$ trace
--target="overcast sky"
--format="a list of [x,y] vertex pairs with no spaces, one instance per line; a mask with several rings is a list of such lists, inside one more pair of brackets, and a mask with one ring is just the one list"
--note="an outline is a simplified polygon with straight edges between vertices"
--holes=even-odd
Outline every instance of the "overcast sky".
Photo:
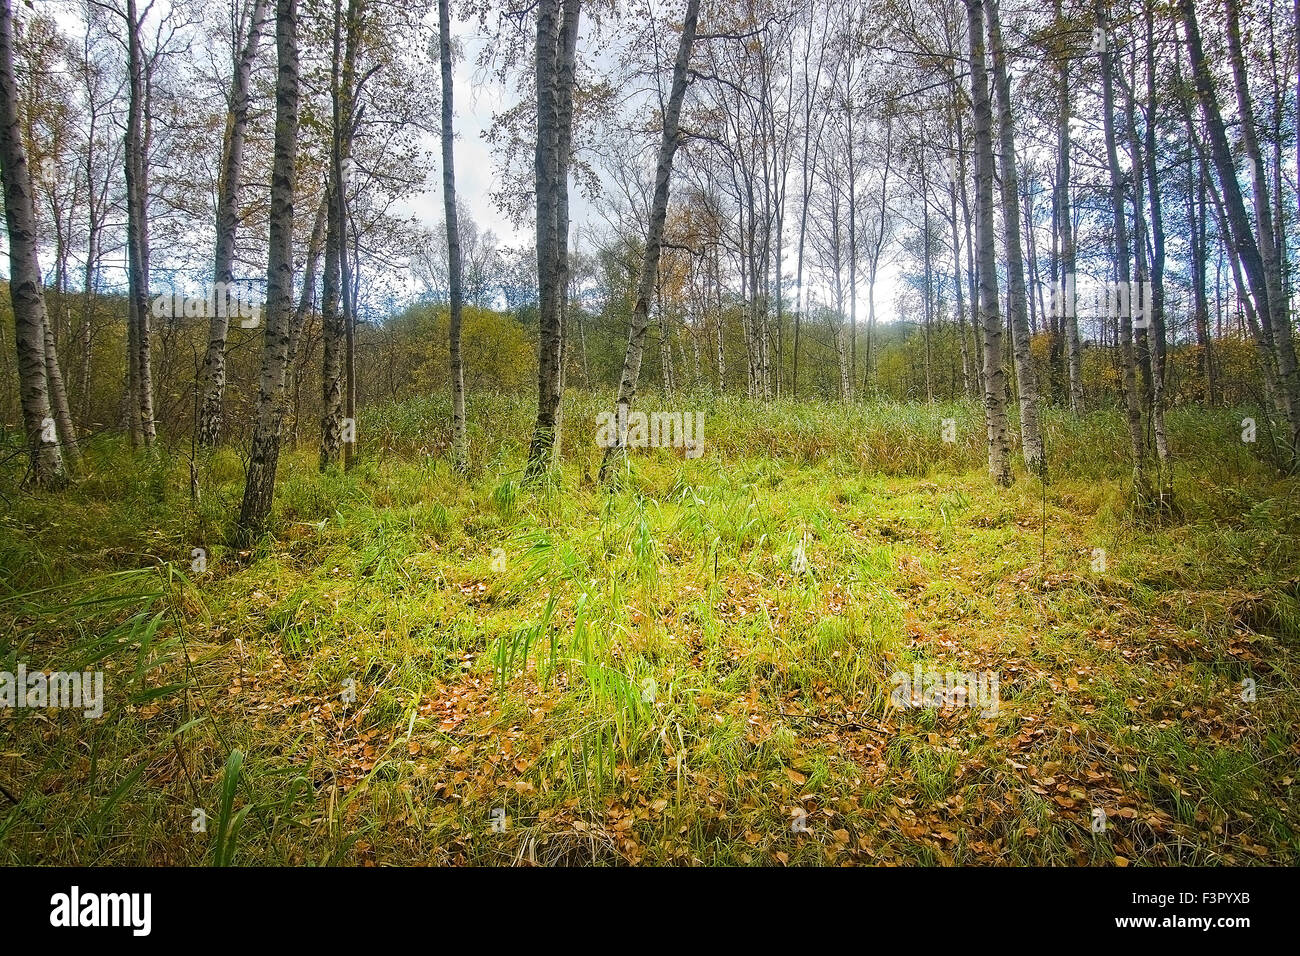
[[[502,243],[511,244],[528,240],[529,229],[517,230],[512,223],[493,206],[490,198],[495,182],[493,155],[482,134],[490,127],[493,115],[514,103],[513,94],[508,100],[499,82],[475,83],[475,63],[489,38],[479,35],[475,23],[453,23],[453,33],[457,39],[459,56],[455,64],[454,79],[455,169],[458,198],[468,207],[477,224],[495,232]],[[428,179],[429,186],[424,193],[410,201],[409,208],[426,225],[430,227],[443,219],[443,206],[441,176],[441,146],[436,137],[429,137],[428,147],[433,154],[435,167]]]
[[[499,82],[475,83],[475,65],[490,37],[480,34],[476,22],[452,24],[459,48],[454,75],[456,184],[458,196],[480,226],[493,230],[503,245],[530,244],[533,240],[531,221],[519,228],[494,206],[490,197],[495,184],[494,156],[482,135],[490,126],[494,114],[515,104],[514,90],[503,90]],[[431,136],[428,145],[435,159],[427,190],[405,206],[429,227],[443,219],[440,143]],[[572,183],[570,192],[572,233],[580,238],[590,229],[601,229],[604,220]],[[877,282],[875,299],[878,322],[891,321],[895,313],[894,300],[897,288],[896,268],[883,266]],[[813,299],[824,304],[830,299],[830,289],[814,279],[806,268],[805,283]],[[859,321],[866,322],[865,283],[859,288]],[[580,51],[590,59],[591,45],[585,31],[580,40]],[[793,261],[793,253],[787,250],[787,271]]]

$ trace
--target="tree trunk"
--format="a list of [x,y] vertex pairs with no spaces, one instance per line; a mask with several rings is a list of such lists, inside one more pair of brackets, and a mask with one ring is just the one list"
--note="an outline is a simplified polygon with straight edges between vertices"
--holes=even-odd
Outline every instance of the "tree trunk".
[[992,189],[993,171],[992,112],[989,96],[984,43],[983,0],[965,0],[968,20],[975,143],[976,222],[978,238],[979,308],[980,327],[983,331],[984,391],[988,444],[988,470],[993,480],[1000,485],[1009,485],[1011,481],[1007,412],[1006,383],[1002,357],[1002,331],[995,266],[995,244]]
[[44,332],[44,357],[50,404],[57,428],[57,433],[64,455],[73,470],[80,468],[81,459],[75,426],[73,422],[66,390],[57,353],[53,325],[47,314]]
[[[956,165],[955,174],[961,211],[966,254],[967,290],[974,348],[974,394],[982,396],[984,388],[984,356],[979,312],[980,304],[978,281],[978,259],[975,247],[966,174],[966,152],[964,128],[961,109],[954,109],[954,120],[956,143]],[[952,79],[954,98],[956,95],[956,78],[954,73]]]
[[321,323],[323,344],[320,470],[325,471],[339,462],[342,449],[344,368],[343,359],[345,336],[340,300],[341,217],[338,210],[340,189],[332,170],[328,178],[326,202],[328,206],[321,305]]
[[227,115],[216,211],[216,244],[214,260],[214,306],[210,319],[208,344],[200,374],[197,442],[202,447],[214,447],[220,438],[225,380],[225,349],[229,326],[228,310],[222,306],[233,281],[233,264],[240,209],[244,146],[250,106],[250,85],[252,68],[256,58],[268,0],[253,0],[245,42],[234,66]]
[[452,456],[454,467],[462,474],[468,470],[468,458],[464,382],[461,351],[462,297],[462,269],[454,171],[453,70],[451,49],[449,0],[438,0],[439,24],[439,43],[442,89],[442,143],[443,185],[448,251],[449,285],[449,354],[452,394]]
[[345,469],[350,466],[355,436],[355,419],[347,430],[344,421],[353,416],[351,353],[352,337],[349,257],[347,247],[347,192],[352,136],[355,65],[360,39],[360,2],[349,0],[346,15],[339,0],[335,0],[333,24],[333,57],[330,84],[332,119],[329,171],[327,175],[328,221],[325,232],[325,261],[322,297],[322,327],[323,347],[320,469],[325,470],[342,462]]
[[305,354],[301,348],[301,338],[313,307],[316,303],[316,284],[330,209],[328,189],[318,204],[305,263],[302,284],[302,289],[294,316],[290,339],[286,388],[292,388],[292,427],[288,437],[291,444],[297,444],[299,434],[302,384],[307,361],[313,350],[310,344]]
[[237,526],[237,542],[247,548],[265,528],[272,505],[285,408],[285,375],[292,337],[293,293],[293,212],[295,197],[295,165],[299,123],[298,0],[276,0],[277,77],[273,174],[272,172],[266,308],[257,415],[254,430],[243,498]]
[[[848,277],[850,356],[850,373],[848,379],[851,386],[857,382],[857,317],[856,313],[857,261],[857,230],[856,147],[853,130],[853,96],[851,74],[846,80],[846,145],[848,178],[847,188],[848,220]],[[928,340],[928,284],[927,280],[927,344]],[[927,363],[927,392],[929,389],[929,369]],[[926,255],[927,268],[929,264],[927,244]]]
[[962,365],[963,391],[964,396],[973,396],[975,384],[971,369],[971,359],[966,332],[966,309],[961,260],[961,241],[959,229],[958,196],[958,164],[956,148],[955,126],[959,121],[959,108],[954,92],[949,105],[949,167],[947,180],[949,204],[948,218],[951,230],[951,244],[955,306]]
[[[1285,302],[1276,312],[1271,308],[1269,271],[1251,228],[1211,74],[1205,59],[1193,0],[1180,0],[1179,6],[1187,38],[1189,57],[1196,89],[1210,140],[1210,154],[1219,177],[1226,216],[1236,254],[1240,261],[1260,324],[1268,328],[1272,342],[1269,352],[1275,367],[1277,383],[1277,403],[1287,424],[1292,450],[1300,448],[1300,383]],[[1244,126],[1250,125],[1249,119],[1244,117]],[[1277,316],[1286,321],[1276,322]]]
[[37,229],[30,172],[21,136],[14,71],[12,0],[0,0],[0,171],[3,175],[5,212],[9,241],[10,275],[10,295],[15,321],[20,397],[30,461],[28,478],[33,485],[45,487],[61,485],[66,479],[47,388],[46,345],[47,318],[38,258]]
[[1166,389],[1166,329],[1164,303],[1165,237],[1162,200],[1158,172],[1156,65],[1155,29],[1152,6],[1148,3],[1145,7],[1147,110],[1145,134],[1145,165],[1152,250],[1150,269],[1151,279],[1151,296],[1148,304],[1150,329],[1152,389],[1151,417],[1160,470],[1162,506],[1172,507],[1172,464],[1165,419]]
[[1217,405],[1210,343],[1209,310],[1206,283],[1207,242],[1205,180],[1206,171],[1203,162],[1197,162],[1195,177],[1189,174],[1188,189],[1188,211],[1191,254],[1191,278],[1193,294],[1193,316],[1197,345],[1197,363],[1204,390],[1201,401],[1209,405]]
[[355,67],[362,43],[362,10],[365,0],[349,0],[348,8],[346,49],[341,80],[343,97],[342,128],[339,157],[340,168],[337,212],[340,222],[339,268],[344,336],[344,417],[345,427],[342,444],[344,471],[349,471],[356,465],[356,415],[358,384],[356,370],[356,329],[360,271],[359,258],[359,237],[354,226],[351,230],[352,254],[349,254],[349,236],[348,193],[353,165],[351,159],[352,143],[357,124]]
[[[1110,196],[1114,235],[1113,256],[1119,290],[1131,290],[1128,232],[1125,211],[1123,173],[1119,166],[1114,120],[1113,70],[1107,15],[1103,0],[1096,0],[1095,11],[1102,42],[1099,50],[1103,100],[1103,127],[1110,180]],[[1137,366],[1133,337],[1132,308],[1125,307],[1121,291],[1119,314],[1119,341],[1122,365],[1122,382],[1133,464],[1134,491],[1139,500],[1145,502],[1148,497],[1146,474],[1146,448],[1142,426],[1141,403],[1136,380]]]
[[1289,305],[1282,281],[1281,254],[1277,244],[1267,176],[1256,131],[1256,122],[1241,45],[1238,0],[1226,2],[1226,35],[1241,128],[1241,143],[1245,151],[1252,184],[1257,238],[1256,242],[1268,303],[1267,310],[1257,307],[1261,320],[1270,323],[1278,368],[1278,377],[1289,420],[1292,454],[1300,454],[1300,374],[1293,340]]
[[655,187],[648,226],[646,243],[616,403],[617,434],[615,443],[606,448],[598,477],[602,484],[610,480],[626,447],[626,422],[637,388],[649,318],[650,299],[657,280],[668,201],[673,159],[680,140],[680,115],[687,84],[687,74],[696,31],[700,0],[688,0],[674,67],[669,99],[665,109],[661,142],[656,166]]
[[129,356],[128,361],[128,419],[133,444],[151,448],[156,436],[153,408],[150,330],[148,220],[147,158],[144,132],[146,91],[145,67],[140,37],[142,21],[138,16],[136,0],[127,0],[127,38],[129,85],[128,110],[125,140],[127,219]]
[[559,233],[559,206],[562,192],[567,206],[567,181],[560,179],[565,166],[560,155],[562,141],[569,137],[561,135],[560,77],[573,77],[572,70],[563,68],[560,44],[561,34],[571,27],[575,41],[581,0],[564,0],[564,14],[570,25],[561,30],[560,0],[538,0],[536,53],[537,139],[535,154],[536,202],[536,240],[538,263],[539,317],[538,408],[524,476],[530,481],[539,477],[552,465],[560,401],[562,318],[561,260],[568,255]]
[[1038,413],[1038,383],[1030,349],[1030,335],[1020,220],[1018,174],[1016,162],[1010,83],[996,0],[985,0],[999,118],[1001,192],[1008,279],[1009,311],[1015,369],[1018,383],[1022,448],[1027,468],[1032,472],[1044,475],[1045,463]]
[[802,99],[803,97],[803,143],[801,169],[801,202],[796,261],[796,279],[797,295],[794,319],[791,385],[791,397],[797,397],[801,330],[803,315],[807,305],[807,297],[804,285],[804,261],[809,207],[821,143],[821,134],[825,121],[825,113],[821,112],[814,145],[813,117],[817,88],[819,87],[826,46],[827,35],[823,32],[814,74],[810,77],[808,69],[815,26],[810,13],[807,56],[804,60]]
[[[1065,301],[1065,292],[1074,288],[1075,274],[1075,241],[1070,189],[1071,169],[1071,149],[1069,133],[1069,122],[1071,106],[1069,70],[1069,58],[1061,55],[1059,63],[1058,104],[1058,159],[1056,193],[1054,205],[1059,258],[1054,295],[1058,311],[1056,318],[1062,324],[1065,343],[1070,409],[1077,414],[1082,411],[1084,401],[1080,368],[1081,352],[1078,318],[1074,303]],[[1057,0],[1055,10],[1057,21],[1061,16],[1061,3]]]
[[572,152],[573,101],[576,78],[576,51],[580,19],[580,0],[565,0],[562,4],[562,23],[558,42],[556,112],[558,120],[557,141],[559,166],[555,183],[555,197],[559,349],[556,365],[554,392],[555,425],[551,448],[551,464],[558,464],[562,446],[563,404],[568,358],[569,286],[571,271],[569,262],[568,243],[570,221],[568,183]]
[[922,240],[923,246],[924,298],[923,316],[924,324],[924,364],[926,395],[927,404],[933,404],[934,399],[933,388],[932,349],[931,335],[932,327],[932,292],[933,280],[932,257],[932,241],[928,179],[923,148],[920,161],[921,193],[923,216]]
[[[315,288],[327,219],[329,212],[328,195],[325,195],[317,207],[317,211],[308,245],[303,274],[302,289],[293,319],[288,360],[292,374],[297,375],[292,370],[298,358],[300,337],[308,315],[315,301]],[[297,388],[298,384],[296,377],[293,387]]]

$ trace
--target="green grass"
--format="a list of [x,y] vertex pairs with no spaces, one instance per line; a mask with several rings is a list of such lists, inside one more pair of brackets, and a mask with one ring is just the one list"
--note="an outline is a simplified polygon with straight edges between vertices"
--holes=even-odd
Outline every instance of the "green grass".
[[[604,398],[573,393],[566,405],[562,468],[540,487],[521,482],[531,402],[483,395],[471,404],[472,474],[462,479],[433,451],[449,446],[447,403],[432,399],[364,412],[357,469],[321,475],[309,446],[284,453],[271,534],[244,553],[229,546],[243,470],[231,450],[200,462],[202,500],[190,501],[187,461],[163,452],[150,462],[106,438],[88,448],[87,476],[61,494],[8,493],[0,531],[0,670],[103,668],[104,717],[59,710],[0,710],[0,862],[97,864],[578,863],[783,863],[1294,864],[1299,856],[1297,645],[1300,640],[1300,539],[1296,480],[1276,475],[1239,441],[1242,410],[1172,412],[1178,521],[1148,525],[1127,514],[1125,439],[1119,415],[1045,413],[1051,483],[1020,473],[1011,489],[992,488],[984,474],[981,414],[974,405],[845,407],[811,402],[645,397],[643,407],[704,411],[706,455],[695,461],[667,449],[632,453],[615,494],[595,487],[594,417]],[[894,672],[922,669],[997,672],[1002,706],[989,718],[970,708],[902,709],[890,705]],[[1095,807],[1106,812],[1105,832],[1090,829]],[[201,574],[190,565],[196,547],[208,556]],[[1091,570],[1094,550],[1106,551],[1105,571]],[[941,440],[950,417],[959,440]]]

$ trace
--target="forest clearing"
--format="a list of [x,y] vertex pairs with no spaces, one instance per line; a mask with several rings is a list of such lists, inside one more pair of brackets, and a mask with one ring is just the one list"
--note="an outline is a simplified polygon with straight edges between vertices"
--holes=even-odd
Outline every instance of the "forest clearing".
[[[240,462],[229,454],[211,461],[211,493],[193,507],[183,460],[135,470],[120,444],[88,449],[96,477],[4,516],[2,569],[16,590],[0,609],[25,651],[65,670],[102,667],[111,693],[102,723],[71,713],[19,712],[10,722],[1,783],[23,803],[3,816],[4,863],[110,864],[301,863],[1114,864],[1294,864],[1298,848],[1296,663],[1300,593],[1295,479],[1277,479],[1241,448],[1238,413],[1189,411],[1170,418],[1190,471],[1175,478],[1182,516],[1150,528],[1126,517],[1120,416],[1045,417],[1051,483],[1023,475],[1008,489],[993,489],[982,472],[978,409],[966,404],[858,409],[720,400],[702,406],[711,446],[699,461],[669,449],[637,452],[628,486],[610,498],[593,485],[597,450],[578,446],[544,488],[518,486],[518,444],[464,481],[427,449],[447,440],[445,402],[415,402],[373,411],[358,468],[346,478],[320,474],[309,454],[288,457],[275,518],[282,533],[248,553],[217,544],[239,486]],[[949,700],[936,707],[894,706],[895,674],[924,670],[1000,674],[994,715]],[[494,399],[482,419],[526,428],[525,402]],[[600,397],[581,395],[570,414],[595,419]],[[236,794],[227,795],[230,751],[242,753]],[[207,833],[191,831],[193,807],[210,808]],[[206,568],[196,573],[190,552],[206,544]],[[943,420],[956,421],[957,442],[943,442]]]

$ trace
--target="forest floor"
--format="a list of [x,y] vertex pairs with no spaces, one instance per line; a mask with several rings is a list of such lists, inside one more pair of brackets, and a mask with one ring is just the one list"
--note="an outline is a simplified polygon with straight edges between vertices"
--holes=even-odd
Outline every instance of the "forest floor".
[[[7,482],[0,518],[0,670],[104,670],[104,716],[59,709],[0,709],[0,864],[133,864],[1292,864],[1300,862],[1300,480],[1280,477],[1240,441],[1242,410],[1172,414],[1177,515],[1155,523],[1130,514],[1123,425],[1117,415],[1046,414],[1051,483],[1019,472],[1011,489],[993,488],[982,469],[983,428],[975,405],[846,408],[809,402],[767,406],[701,398],[707,453],[694,461],[671,449],[635,453],[616,494],[595,487],[594,396],[577,396],[567,411],[563,468],[542,488],[519,483],[530,402],[485,396],[471,405],[474,474],[461,479],[446,464],[446,404],[408,403],[362,416],[358,468],[322,475],[308,446],[283,455],[273,529],[251,553],[226,546],[243,481],[239,457],[222,451],[201,462],[202,501],[190,501],[187,459],[164,451],[147,460],[109,441],[89,448],[86,476],[66,492],[30,494]],[[995,674],[997,701],[899,695],[897,673]],[[943,419],[954,419],[957,441],[943,442]]]

